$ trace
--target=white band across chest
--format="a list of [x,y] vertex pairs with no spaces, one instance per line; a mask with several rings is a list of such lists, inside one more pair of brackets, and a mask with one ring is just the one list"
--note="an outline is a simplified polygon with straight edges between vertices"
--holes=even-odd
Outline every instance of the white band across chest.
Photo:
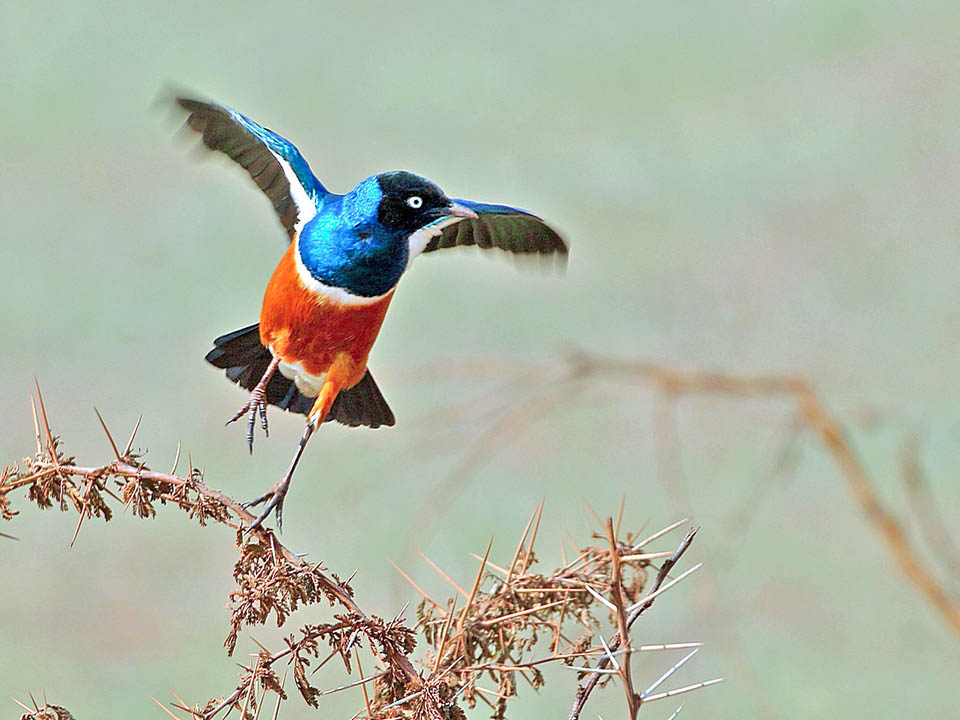
[[327,285],[316,279],[305,266],[300,253],[299,242],[299,232],[294,239],[295,248],[293,252],[298,275],[304,287],[315,295],[329,299],[341,305],[369,305],[381,301],[393,292],[393,288],[381,295],[370,297],[359,296],[337,287]]

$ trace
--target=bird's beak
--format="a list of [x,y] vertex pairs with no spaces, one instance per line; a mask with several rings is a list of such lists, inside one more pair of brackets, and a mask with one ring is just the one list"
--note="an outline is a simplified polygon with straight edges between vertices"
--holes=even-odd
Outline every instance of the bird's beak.
[[447,216],[472,219],[477,219],[478,217],[477,213],[471,209],[458,203],[452,203],[449,207],[445,209],[444,214]]

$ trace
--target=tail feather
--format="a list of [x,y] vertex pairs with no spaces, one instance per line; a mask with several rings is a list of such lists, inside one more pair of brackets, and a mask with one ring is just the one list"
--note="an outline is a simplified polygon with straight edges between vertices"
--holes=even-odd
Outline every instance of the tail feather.
[[[248,390],[252,390],[262,377],[272,359],[272,352],[261,344],[258,323],[218,337],[214,342],[214,347],[206,356],[206,360],[216,367],[226,370],[226,375],[229,380]],[[343,424],[356,427],[361,425],[375,428],[382,425],[391,426],[395,424],[395,418],[368,369],[360,382],[352,387],[340,391],[324,421],[335,420]],[[292,380],[276,371],[266,386],[266,400],[270,404],[291,412],[307,415],[313,406],[315,398],[309,397],[300,392]]]
[[394,415],[382,395],[368,368],[362,378],[355,386],[340,391],[329,411],[328,418],[332,418],[345,425],[354,426],[366,425],[372,427],[377,427],[381,425],[392,426],[396,423]]

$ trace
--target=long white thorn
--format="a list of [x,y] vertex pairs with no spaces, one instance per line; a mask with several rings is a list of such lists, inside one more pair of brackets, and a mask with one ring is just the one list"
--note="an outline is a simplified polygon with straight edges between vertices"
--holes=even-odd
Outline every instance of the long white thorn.
[[586,667],[571,665],[562,665],[562,667],[579,672],[597,674],[617,674],[620,672],[614,669],[600,668]]
[[386,673],[382,672],[354,682],[340,686],[327,690],[320,691],[318,695],[327,695],[347,689],[358,686],[383,676]]
[[724,678],[721,677],[687,686],[673,690],[652,695],[646,698],[644,702],[649,702],[675,696],[677,695],[713,685],[724,681]]
[[662,586],[657,590],[649,594],[634,604],[627,608],[627,613],[632,612],[648,602],[654,599],[665,592],[688,576],[702,567],[703,563],[701,562],[686,571],[673,580]]
[[[606,655],[617,670],[620,671],[620,665],[602,635],[601,634],[600,639]],[[622,640],[627,647],[623,649],[629,653],[628,638],[622,638]]]
[[384,709],[389,709],[403,704],[415,698],[420,695],[423,691],[418,691],[398,700],[391,704],[384,707]]
[[698,652],[700,648],[696,648],[670,668],[642,693],[641,694],[641,700],[644,700],[649,695],[675,672],[679,669]]
[[633,545],[632,549],[637,550],[686,523],[691,519],[686,517],[664,528],[643,540]]
[[588,585],[585,584],[584,586],[589,593],[595,598],[608,607],[612,612],[618,612],[615,604],[605,598]]
[[178,439],[178,444],[173,466],[170,472],[171,476],[175,474],[178,466],[181,452],[181,443]]
[[686,643],[678,643],[658,644],[644,645],[634,648],[635,651],[645,652],[646,651],[658,651],[697,648],[702,647],[704,643],[698,642],[688,642]]

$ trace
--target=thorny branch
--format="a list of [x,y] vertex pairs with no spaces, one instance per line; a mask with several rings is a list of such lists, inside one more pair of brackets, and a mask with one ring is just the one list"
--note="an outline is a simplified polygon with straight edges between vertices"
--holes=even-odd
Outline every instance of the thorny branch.
[[[609,518],[595,545],[576,549],[574,559],[546,576],[533,570],[537,560],[534,549],[543,509],[542,503],[531,516],[509,564],[505,568],[491,561],[489,544],[468,593],[436,564],[423,557],[457,593],[452,599],[438,603],[404,574],[422,596],[415,627],[407,626],[403,610],[390,620],[363,613],[348,582],[287,550],[269,528],[243,533],[253,518],[235,499],[209,487],[191,463],[186,476],[176,475],[177,460],[169,474],[149,469],[133,448],[136,427],[122,452],[100,417],[115,459],[100,466],[78,466],[52,431],[38,386],[34,418],[37,454],[0,471],[0,514],[8,521],[20,513],[11,504],[11,493],[23,489],[28,500],[43,508],[73,509],[78,515],[74,541],[85,518],[112,518],[112,501],[142,518],[155,517],[157,505],[175,505],[201,524],[221,524],[233,529],[240,556],[233,573],[237,585],[230,594],[230,628],[225,645],[232,655],[242,628],[274,618],[281,627],[300,606],[324,602],[337,609],[329,623],[303,625],[284,639],[285,647],[273,650],[262,647],[242,670],[239,684],[231,693],[191,707],[178,696],[172,706],[195,720],[209,720],[237,708],[245,720],[258,718],[268,692],[278,697],[274,719],[287,695],[283,685],[289,669],[303,701],[317,708],[323,695],[359,687],[364,703],[357,715],[376,720],[462,720],[463,705],[473,708],[479,699],[494,710],[493,717],[501,720],[521,678],[536,689],[544,683],[541,666],[598,658],[597,669],[574,668],[580,673],[602,670],[619,648],[620,640],[653,600],[699,567],[695,566],[663,585],[664,578],[688,547],[696,531],[691,531],[675,552],[648,552],[645,547],[687,522],[682,520],[640,541],[630,532],[624,542],[617,539],[623,508],[618,512],[616,524]],[[644,702],[707,686],[717,679],[649,697],[633,691],[629,653],[697,648],[700,642],[627,647],[621,665],[631,718]],[[356,667],[360,679],[325,691],[313,685],[312,675],[338,655],[348,674]],[[609,642],[592,640],[602,626],[594,611],[611,609],[610,620],[618,630]],[[363,675],[360,650],[370,651],[381,670]],[[648,572],[656,560],[666,557],[651,591],[645,592]],[[595,674],[577,696],[581,707],[598,682]],[[418,636],[427,644],[423,658],[413,658]],[[651,689],[677,670],[689,657],[669,669]],[[550,649],[542,658],[529,657],[546,644]],[[496,689],[478,685],[487,678]],[[160,705],[169,717],[178,718],[169,708]],[[283,677],[277,675],[278,662],[285,667]],[[572,627],[581,633],[571,640]]]
[[[621,622],[628,633],[633,624],[653,603],[662,585],[668,574],[687,550],[698,532],[698,527],[689,531],[675,551],[662,564],[649,594],[637,605],[632,606],[628,613],[620,611],[617,616],[624,616]],[[600,681],[603,676],[600,672],[594,672],[584,685],[578,687],[573,706],[569,715],[569,720],[578,720],[587,700]],[[619,650],[625,631],[621,628],[606,644],[610,651],[599,660],[594,670],[603,671],[613,660],[613,652]]]

